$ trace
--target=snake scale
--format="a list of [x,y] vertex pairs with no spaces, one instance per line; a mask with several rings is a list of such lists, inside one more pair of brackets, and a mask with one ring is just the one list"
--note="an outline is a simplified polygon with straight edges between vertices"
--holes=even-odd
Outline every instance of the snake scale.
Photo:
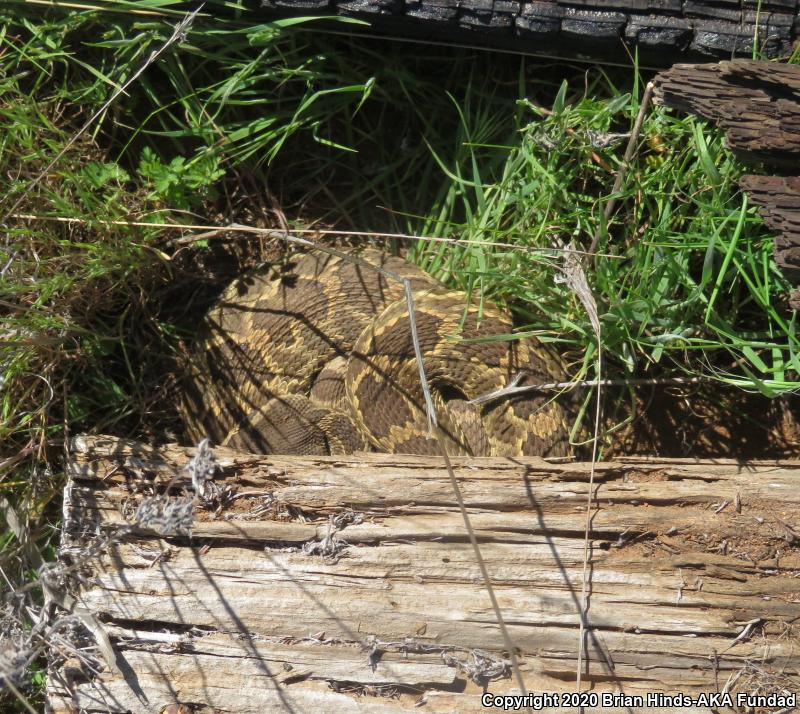
[[565,371],[560,357],[534,338],[486,340],[513,332],[511,319],[493,304],[468,305],[465,293],[448,290],[413,265],[372,248],[359,252],[360,263],[319,252],[295,255],[287,271],[251,273],[235,281],[209,311],[199,332],[182,409],[189,436],[253,452],[291,454],[343,454],[370,449],[393,453],[439,454],[438,446],[430,437],[403,284],[362,264],[369,263],[411,281],[418,338],[442,437],[449,454],[514,456],[521,455],[559,456],[568,453],[567,416],[563,405],[535,391],[474,407],[469,400],[505,386],[521,370],[527,375],[526,383],[562,381]]

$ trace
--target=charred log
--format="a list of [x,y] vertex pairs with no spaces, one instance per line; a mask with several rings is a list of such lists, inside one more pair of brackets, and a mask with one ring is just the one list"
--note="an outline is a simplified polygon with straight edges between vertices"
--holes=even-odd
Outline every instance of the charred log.
[[715,58],[752,54],[754,43],[765,56],[774,57],[789,54],[797,35],[798,0],[769,0],[765,4],[754,0],[609,0],[603,4],[590,0],[533,0],[527,3],[508,0],[262,0],[262,6],[268,13],[284,16],[318,14],[360,18],[370,23],[369,32],[405,39],[413,38],[478,45],[575,58],[595,58],[612,57],[628,61],[634,49],[649,63],[663,66],[678,58]]

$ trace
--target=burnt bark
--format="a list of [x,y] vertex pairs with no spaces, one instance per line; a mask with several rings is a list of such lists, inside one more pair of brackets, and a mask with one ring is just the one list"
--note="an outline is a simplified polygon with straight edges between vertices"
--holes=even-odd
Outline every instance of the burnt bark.
[[629,61],[631,49],[639,49],[640,58],[662,67],[679,57],[717,58],[752,54],[755,41],[760,51],[771,57],[789,54],[797,36],[798,0],[691,0],[608,0],[603,3],[587,0],[517,2],[510,0],[262,0],[262,7],[269,13],[283,15],[340,15],[367,20],[371,26],[368,30],[390,36],[476,44],[576,58],[615,57]]
[[[111,438],[76,438],[69,464],[62,552],[77,560],[98,532],[113,541],[103,556],[85,561],[79,600],[104,623],[127,670],[83,672],[67,661],[49,675],[48,702],[54,711],[152,712],[176,703],[191,704],[194,711],[480,712],[482,687],[499,694],[515,690],[504,645],[441,459],[430,457],[361,453],[347,458],[255,456],[218,449],[217,487],[229,490],[218,508],[197,509],[192,538],[164,537],[130,524],[143,499],[188,485],[185,463],[194,450],[171,446],[158,450]],[[800,569],[800,463],[625,459],[597,465],[589,547],[589,603],[583,683],[593,691],[645,696],[652,692],[699,692],[800,690],[800,641],[794,629],[799,615],[797,574]],[[537,459],[455,458],[455,471],[530,692],[574,692],[589,464]],[[712,712],[712,706],[591,706],[583,712]],[[545,707],[548,712],[580,711],[573,707]]]

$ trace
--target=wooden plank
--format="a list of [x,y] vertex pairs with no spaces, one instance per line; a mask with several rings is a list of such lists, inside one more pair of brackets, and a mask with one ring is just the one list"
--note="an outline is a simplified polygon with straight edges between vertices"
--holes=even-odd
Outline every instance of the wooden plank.
[[[228,495],[217,507],[196,509],[191,538],[159,535],[134,524],[133,515],[144,499],[158,497],[168,483],[180,492],[190,481],[184,466],[195,450],[172,446],[156,450],[133,442],[85,437],[74,440],[66,493],[63,553],[78,559],[95,533],[111,535],[105,554],[84,563],[80,600],[104,622],[125,665],[119,675],[107,669],[92,676],[65,665],[50,674],[47,697],[54,711],[151,712],[178,701],[204,711],[444,712],[481,710],[482,691],[506,695],[515,692],[502,639],[442,463],[435,457],[371,454],[337,457],[254,456],[218,449],[216,485]],[[800,463],[627,459],[598,465],[590,550],[590,610],[583,681],[591,691],[642,696],[656,692],[717,693],[731,680],[733,694],[757,675],[762,686],[800,691],[800,640],[792,627],[800,615]],[[532,692],[571,692],[574,686],[589,464],[535,459],[455,458],[455,471],[520,662],[525,685]],[[658,711],[713,711],[701,703]],[[612,703],[583,711],[626,711]],[[547,706],[542,711],[578,711]],[[644,703],[636,711],[657,711]],[[492,674],[486,682],[475,672]]]

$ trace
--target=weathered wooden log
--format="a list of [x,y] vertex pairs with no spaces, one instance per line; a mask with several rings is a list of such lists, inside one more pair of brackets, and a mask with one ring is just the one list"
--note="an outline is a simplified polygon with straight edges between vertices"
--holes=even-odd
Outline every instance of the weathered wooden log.
[[[172,446],[158,449],[110,438],[76,438],[68,465],[62,554],[79,562],[88,542],[102,533],[109,543],[103,555],[85,560],[79,599],[104,622],[119,654],[120,671],[82,672],[72,661],[51,672],[47,692],[53,711],[159,712],[164,705],[191,704],[195,711],[445,712],[482,711],[481,694],[516,692],[503,641],[443,464],[435,457],[365,454],[345,458],[254,456],[218,449],[214,495],[195,511],[192,537],[160,536],[145,528],[143,501],[161,499],[168,484],[176,494],[190,484],[185,465],[195,450]],[[800,691],[800,463],[630,459],[597,465],[589,547],[588,610],[582,685],[598,697],[622,693],[643,700],[585,701],[585,712],[709,712],[720,709],[702,700],[660,708],[644,699],[649,693],[712,694],[790,694]],[[457,458],[453,465],[529,692],[574,692],[589,464],[537,459]],[[543,711],[580,711],[574,707],[546,706]]]
[[262,7],[274,15],[340,15],[368,20],[371,31],[402,38],[419,38],[475,44],[569,57],[599,58],[612,56],[629,60],[631,50],[637,49],[645,60],[663,67],[680,56],[727,57],[734,55],[752,55],[754,42],[765,56],[776,57],[790,54],[798,33],[797,19],[800,8],[798,0],[638,0],[612,0],[602,3],[591,0],[533,0],[526,2],[511,0],[262,0]]
[[[654,96],[656,100],[681,111],[695,114],[718,125],[725,133],[728,146],[745,160],[762,161],[769,165],[796,171],[800,163],[800,66],[756,61],[738,60],[713,64],[695,65],[681,64],[658,74],[655,80]],[[742,176],[740,184],[760,210],[767,226],[777,233],[775,244],[775,261],[794,285],[800,284],[800,176]],[[800,297],[796,290],[790,301],[793,307],[800,304]]]
[[670,107],[713,121],[725,132],[728,146],[744,158],[796,169],[800,160],[800,66],[749,60],[738,60],[702,65],[680,64],[658,74],[655,80],[654,98]]
[[[745,175],[740,180],[740,185],[748,194],[751,201],[758,206],[766,225],[777,234],[774,249],[776,262],[787,277],[796,285],[800,284],[800,176],[790,177]],[[800,145],[800,127],[798,127],[798,142]]]

